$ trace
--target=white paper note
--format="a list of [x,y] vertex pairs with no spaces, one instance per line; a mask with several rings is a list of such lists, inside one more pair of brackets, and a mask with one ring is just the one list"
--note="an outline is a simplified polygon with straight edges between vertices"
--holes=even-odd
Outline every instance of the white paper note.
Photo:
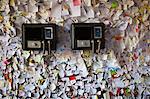
[[61,5],[56,2],[58,1],[53,1],[52,3],[51,16],[52,17],[57,19],[61,19],[62,6]]
[[83,0],[84,2],[87,6],[91,6],[91,0]]
[[69,7],[70,5],[71,17],[74,17],[81,16],[81,10],[80,5],[78,6],[74,6],[73,2],[71,1],[73,0],[68,1],[68,3]]

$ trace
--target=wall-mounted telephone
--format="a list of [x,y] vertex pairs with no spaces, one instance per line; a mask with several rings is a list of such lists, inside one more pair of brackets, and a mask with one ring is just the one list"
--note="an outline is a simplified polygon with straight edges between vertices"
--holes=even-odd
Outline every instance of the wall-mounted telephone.
[[94,52],[99,52],[99,50],[104,48],[105,46],[105,35],[104,37],[105,25],[102,23],[73,23],[71,27],[71,35],[72,49],[79,50],[90,49]]
[[49,54],[51,50],[56,50],[56,25],[54,24],[23,24],[22,27],[23,37],[22,35],[23,45],[23,49],[26,50],[43,50],[45,53],[45,50],[48,50]]

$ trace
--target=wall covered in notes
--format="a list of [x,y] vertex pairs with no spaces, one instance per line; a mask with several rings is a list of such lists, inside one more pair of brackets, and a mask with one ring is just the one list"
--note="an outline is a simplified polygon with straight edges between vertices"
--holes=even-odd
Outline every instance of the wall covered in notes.
[[[15,99],[19,98],[50,99],[79,99],[83,98],[88,99],[112,99],[116,98],[121,99],[125,98],[138,99],[149,99],[150,95],[150,0],[0,0],[0,98],[7,99],[11,98]],[[34,51],[28,51],[22,50],[22,32],[21,27],[23,23],[55,23],[59,25],[58,30],[58,39],[57,50],[52,52],[52,57],[50,58],[43,57],[42,52]],[[83,22],[87,23],[94,22],[98,23],[103,22],[107,28],[105,32],[106,40],[106,49],[99,51],[101,53],[92,55],[91,51],[71,51],[70,30],[70,24],[79,22]]]

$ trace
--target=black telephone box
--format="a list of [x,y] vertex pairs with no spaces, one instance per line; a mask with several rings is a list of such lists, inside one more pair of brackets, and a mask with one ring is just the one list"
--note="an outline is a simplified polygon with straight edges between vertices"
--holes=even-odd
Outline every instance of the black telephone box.
[[[78,50],[91,49],[92,49],[92,44],[94,44],[93,46],[95,51],[99,46],[101,50],[102,49],[105,48],[105,35],[104,37],[105,25],[102,23],[73,23],[71,27],[71,35],[72,49]],[[100,47],[98,43],[98,42],[100,42]]]
[[22,27],[22,31],[23,35],[22,38],[23,44],[22,42],[23,46],[23,49],[26,50],[48,50],[48,42],[51,42],[49,43],[50,45],[50,49],[52,50],[56,50],[56,25],[54,24],[23,24]]

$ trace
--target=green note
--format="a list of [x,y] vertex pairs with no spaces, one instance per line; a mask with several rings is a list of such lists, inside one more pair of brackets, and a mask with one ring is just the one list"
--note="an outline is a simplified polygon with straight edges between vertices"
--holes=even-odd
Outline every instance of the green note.
[[113,8],[117,8],[118,7],[118,3],[116,2],[112,2],[111,7]]

